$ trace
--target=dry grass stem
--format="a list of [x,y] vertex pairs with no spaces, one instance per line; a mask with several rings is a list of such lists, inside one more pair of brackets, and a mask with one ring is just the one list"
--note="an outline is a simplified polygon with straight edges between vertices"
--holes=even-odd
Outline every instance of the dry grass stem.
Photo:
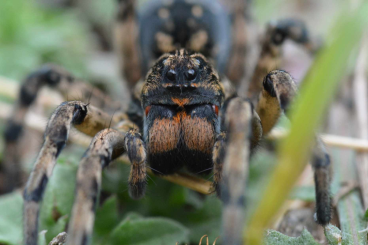
[[[368,82],[367,75],[368,43],[368,33],[366,33],[362,41],[358,57],[354,74],[353,86],[354,100],[358,126],[357,130],[359,139],[368,140],[368,104],[367,97],[368,93],[367,82]],[[361,153],[357,155],[357,166],[361,192],[362,194],[364,210],[368,209],[368,153]]]

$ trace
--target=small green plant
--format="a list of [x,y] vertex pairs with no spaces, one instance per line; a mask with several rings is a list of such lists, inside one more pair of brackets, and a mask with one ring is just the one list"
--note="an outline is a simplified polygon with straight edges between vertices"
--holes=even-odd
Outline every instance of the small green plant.
[[67,12],[56,9],[52,9],[39,5],[35,1],[11,0],[2,0],[0,3],[0,62],[0,75],[19,80],[23,79],[23,76],[46,62],[53,62],[61,65],[74,72],[78,75],[86,75],[86,55],[92,44],[88,39],[88,29],[78,18],[75,12]]

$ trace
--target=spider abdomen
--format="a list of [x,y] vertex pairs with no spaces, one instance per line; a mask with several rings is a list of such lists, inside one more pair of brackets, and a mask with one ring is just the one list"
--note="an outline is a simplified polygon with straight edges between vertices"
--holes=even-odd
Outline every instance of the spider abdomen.
[[217,116],[211,105],[193,105],[185,107],[168,106],[160,105],[152,105],[145,121],[145,136],[148,154],[148,162],[157,174],[172,174],[185,165],[189,171],[196,173],[201,172],[212,167],[212,151],[218,129]]

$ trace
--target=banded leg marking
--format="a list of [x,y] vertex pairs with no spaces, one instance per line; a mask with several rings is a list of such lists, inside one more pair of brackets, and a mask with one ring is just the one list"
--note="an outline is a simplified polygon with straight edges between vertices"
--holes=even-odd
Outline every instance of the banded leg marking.
[[[273,128],[282,112],[283,111],[287,114],[290,106],[297,94],[297,88],[291,76],[287,72],[276,70],[269,73],[265,78],[263,82],[263,90],[260,96],[259,102],[257,106],[257,110],[262,122],[263,132],[268,133]],[[316,222],[322,225],[326,225],[331,221],[332,213],[330,190],[330,185],[332,177],[332,170],[330,157],[325,147],[320,138],[317,135],[312,151],[312,155],[310,161],[314,171],[316,199]]]
[[330,186],[332,178],[332,169],[330,157],[325,147],[320,138],[317,137],[315,146],[313,150],[311,162],[314,172],[315,189],[316,203],[316,211],[315,218],[316,222],[324,226],[329,224],[332,217],[332,199],[330,191]]
[[127,152],[131,163],[131,172],[129,178],[129,193],[131,197],[137,199],[141,197],[145,194],[146,178],[146,154],[143,141],[135,129],[130,129],[132,125],[130,122],[126,121],[116,129],[106,129],[100,132],[95,136],[81,161],[77,176],[77,185],[75,199],[72,213],[72,217],[68,233],[68,244],[79,244],[83,245],[88,244],[93,232],[93,228],[95,216],[95,211],[100,190],[101,184],[101,178],[102,170],[113,160],[125,152]]
[[38,227],[38,218],[40,202],[42,201],[43,194],[56,162],[58,156],[65,145],[70,131],[71,124],[82,126],[85,126],[80,128],[82,132],[93,134],[103,129],[103,125],[107,125],[110,119],[109,115],[84,103],[76,101],[62,103],[55,111],[52,115],[47,125],[44,138],[44,143],[36,161],[35,164],[24,191],[24,232],[25,244],[30,245],[37,245]]
[[[133,91],[134,86],[139,80],[142,74],[141,67],[140,53],[140,49],[138,43],[138,37],[139,33],[138,24],[136,18],[136,11],[135,7],[136,1],[134,0],[124,0],[119,2],[119,10],[117,16],[117,23],[114,29],[115,42],[117,45],[118,51],[120,55],[120,59],[121,71],[126,78],[129,86]],[[127,32],[130,35],[126,35]]]
[[256,109],[257,113],[260,118],[262,123],[263,133],[265,135],[270,132],[277,122],[282,112],[283,111],[287,112],[291,103],[296,95],[297,91],[297,87],[292,78],[288,73],[280,70],[275,70],[268,73],[265,77],[263,81],[263,88]]
[[262,43],[261,52],[248,89],[248,98],[251,98],[252,102],[256,102],[258,94],[262,91],[262,85],[260,81],[263,78],[272,70],[279,68],[281,60],[281,55],[282,48],[281,46],[287,38],[305,47],[308,51],[313,52],[317,49],[316,45],[312,42],[307,29],[303,21],[292,19],[283,19],[285,20],[280,20],[274,23],[269,23]]
[[214,174],[213,179],[212,189],[214,192],[215,190],[218,197],[221,198],[221,186],[222,176],[223,164],[225,156],[226,150],[226,135],[223,131],[221,134],[217,136],[216,141],[214,145],[213,152],[213,163],[214,165],[213,170]]
[[221,198],[224,204],[223,213],[223,233],[222,238],[225,244],[242,244],[241,236],[244,223],[245,190],[247,175],[248,177],[248,166],[250,151],[250,130],[252,125],[253,111],[251,103],[240,98],[234,98],[229,104],[226,113],[225,120],[227,131],[227,139],[226,150],[223,169],[223,174],[221,184]]
[[74,203],[72,211],[72,216],[69,226],[68,233],[67,244],[80,245],[88,244],[93,231],[95,212],[101,185],[101,179],[102,169],[106,167],[113,160],[125,152],[125,148],[124,143],[125,135],[113,129],[104,129],[95,136],[80,163],[77,174],[77,184]]
[[89,98],[92,104],[101,108],[105,107],[107,109],[112,112],[120,108],[120,104],[114,102],[100,90],[96,89],[84,82],[76,79],[68,72],[61,67],[49,64],[50,65],[45,65],[38,70],[30,74],[25,80],[20,89],[16,106],[12,115],[8,121],[6,129],[4,134],[6,143],[6,148],[4,156],[6,182],[7,184],[6,191],[10,191],[16,187],[22,185],[21,181],[18,183],[14,181],[21,179],[22,171],[21,171],[19,151],[19,142],[21,139],[23,127],[23,123],[27,112],[36,99],[38,94],[42,87],[48,86],[60,92],[65,99],[79,97],[81,92],[85,98]]

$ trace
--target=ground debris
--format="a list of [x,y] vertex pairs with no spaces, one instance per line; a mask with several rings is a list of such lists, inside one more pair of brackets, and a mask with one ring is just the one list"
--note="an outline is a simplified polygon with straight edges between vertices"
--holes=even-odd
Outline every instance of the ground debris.
[[66,242],[67,237],[67,233],[65,232],[61,232],[63,233],[60,233],[54,238],[52,240],[49,244],[50,245],[64,245]]

